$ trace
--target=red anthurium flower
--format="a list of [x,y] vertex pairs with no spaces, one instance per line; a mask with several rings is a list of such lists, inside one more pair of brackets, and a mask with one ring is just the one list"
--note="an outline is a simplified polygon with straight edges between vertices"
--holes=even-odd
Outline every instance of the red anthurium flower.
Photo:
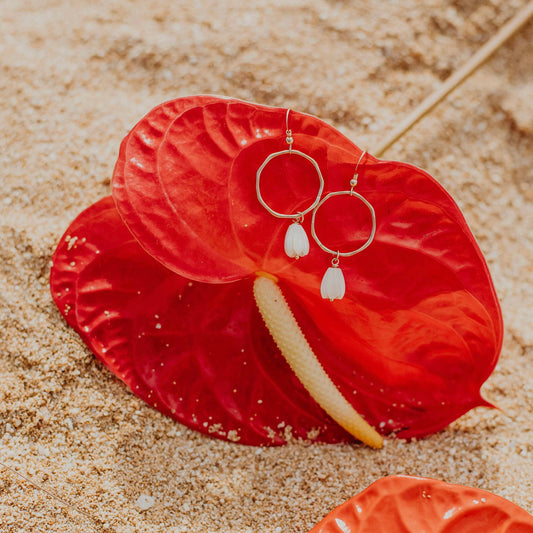
[[[374,206],[377,223],[376,238],[362,254],[340,259],[347,285],[345,298],[331,302],[320,298],[320,281],[332,258],[311,241],[311,253],[295,261],[284,253],[284,234],[291,221],[274,217],[257,201],[256,172],[269,154],[286,149],[286,111],[208,95],[175,100],[152,110],[123,140],[113,179],[113,199],[105,198],[82,213],[68,229],[55,254],[50,289],[60,310],[97,356],[138,395],[158,409],[194,429],[221,438],[257,445],[283,444],[291,436],[325,442],[348,441],[351,437],[322,410],[284,360],[265,325],[254,301],[253,286],[257,271],[274,276],[318,361],[346,400],[375,428],[407,438],[435,432],[475,406],[487,405],[478,391],[496,364],[502,341],[501,313],[484,259],[456,204],[438,183],[422,170],[403,163],[380,161],[367,154],[362,156],[356,190]],[[332,127],[311,116],[290,112],[288,119],[296,149],[315,159],[325,180],[324,194],[347,189],[362,151]],[[261,175],[261,195],[277,212],[294,213],[305,210],[317,196],[319,181],[313,165],[301,157],[286,155],[271,160]],[[328,248],[350,251],[365,242],[372,228],[367,208],[351,196],[338,196],[325,203],[316,214],[316,232]],[[301,224],[310,236],[310,214]]]
[[511,502],[489,492],[473,488],[445,483],[431,479],[405,476],[390,476],[376,481],[362,492],[335,509],[308,533],[374,533],[379,530],[389,533],[418,533],[422,532],[443,533],[469,533],[485,531],[504,533],[533,533],[533,516]]

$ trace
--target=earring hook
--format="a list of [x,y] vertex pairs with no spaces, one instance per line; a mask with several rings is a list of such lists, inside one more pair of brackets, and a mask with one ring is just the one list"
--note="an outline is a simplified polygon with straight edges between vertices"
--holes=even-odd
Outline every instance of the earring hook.
[[292,145],[294,141],[292,136],[292,132],[289,128],[289,115],[291,110],[288,108],[286,114],[286,141],[289,146],[289,154],[292,154]]
[[350,194],[354,194],[353,188],[357,185],[358,181],[358,172],[359,165],[367,152],[366,151],[366,150],[361,153],[361,154],[358,161],[357,162],[352,179],[350,181],[351,190],[350,188]]

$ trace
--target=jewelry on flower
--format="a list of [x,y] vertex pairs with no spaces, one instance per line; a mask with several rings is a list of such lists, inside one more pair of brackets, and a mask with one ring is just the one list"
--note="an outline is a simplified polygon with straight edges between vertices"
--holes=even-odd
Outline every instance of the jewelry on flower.
[[[276,217],[292,219],[292,223],[288,228],[285,237],[284,246],[285,252],[289,257],[297,259],[306,255],[309,253],[309,240],[305,231],[301,224],[305,215],[317,207],[320,201],[324,186],[324,180],[317,162],[310,156],[302,152],[292,148],[293,142],[292,132],[289,128],[289,117],[290,109],[288,109],[286,115],[286,143],[289,145],[288,149],[273,153],[268,156],[259,168],[256,174],[256,191],[258,200],[267,211]],[[285,154],[301,156],[311,162],[317,173],[319,180],[319,189],[315,201],[305,210],[290,214],[280,213],[272,209],[263,199],[260,190],[260,180],[262,171],[271,160]]]
[[[332,266],[327,269],[323,277],[321,284],[321,296],[325,299],[332,301],[335,299],[343,299],[345,292],[345,278],[339,264],[339,257],[349,257],[361,252],[367,248],[373,241],[376,231],[376,218],[373,206],[361,195],[353,190],[358,180],[358,174],[357,170],[362,159],[366,153],[366,151],[361,154],[357,163],[354,174],[350,182],[350,190],[332,192],[328,194],[318,203],[313,212],[311,226],[311,232],[314,239],[320,248],[326,252],[334,256],[331,262]],[[316,212],[330,197],[347,195],[355,197],[362,201],[368,208],[370,212],[372,220],[372,228],[371,233],[368,239],[362,246],[355,250],[348,252],[342,252],[328,248],[321,242],[316,233],[315,224]]]

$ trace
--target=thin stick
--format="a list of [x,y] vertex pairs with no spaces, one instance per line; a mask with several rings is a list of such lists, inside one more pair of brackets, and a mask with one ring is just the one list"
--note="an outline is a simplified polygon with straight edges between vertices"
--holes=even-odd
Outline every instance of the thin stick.
[[373,153],[377,157],[381,157],[386,150],[408,131],[452,91],[477,69],[486,62],[491,55],[523,26],[533,15],[533,0],[532,0],[523,8],[508,22],[457,71],[452,75],[437,89],[431,94],[408,116],[400,123]]

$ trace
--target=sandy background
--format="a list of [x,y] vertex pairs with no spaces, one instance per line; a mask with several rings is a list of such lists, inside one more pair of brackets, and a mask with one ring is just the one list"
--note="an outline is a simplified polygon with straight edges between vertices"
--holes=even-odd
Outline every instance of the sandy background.
[[[121,140],[131,126],[154,105],[174,97],[199,93],[216,93],[312,113],[329,121],[370,152],[396,124],[523,5],[524,0],[280,1],[90,0],[0,0],[0,461],[72,503],[71,510],[0,466],[0,531],[5,532],[305,532],[333,508],[383,475],[398,473],[422,475],[490,490],[533,512],[533,104],[533,24],[529,24],[444,103],[387,153],[387,158],[404,160],[426,169],[442,183],[459,203],[488,261],[503,308],[507,334],[499,365],[483,389],[487,398],[500,406],[503,412],[477,409],[439,433],[419,442],[388,441],[382,452],[358,446],[296,446],[262,450],[216,441],[194,433],[147,407],[96,361],[60,316],[48,292],[49,259],[60,236],[79,212],[109,192],[109,180]],[[153,497],[155,505],[143,512],[137,501],[142,494]],[[94,521],[75,510],[83,510],[99,519]]]

